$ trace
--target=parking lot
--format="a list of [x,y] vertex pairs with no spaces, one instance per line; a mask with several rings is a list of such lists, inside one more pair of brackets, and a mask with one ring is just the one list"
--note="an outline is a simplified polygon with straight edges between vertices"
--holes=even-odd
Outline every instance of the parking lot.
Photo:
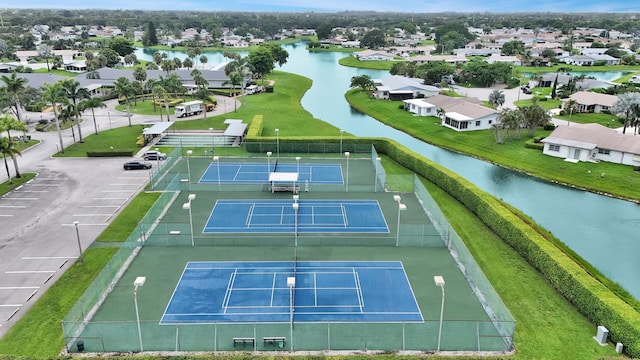
[[148,170],[124,171],[122,165],[124,158],[110,159],[49,159],[41,166],[42,170],[37,177],[11,192],[0,198],[0,228],[4,229],[0,237],[0,323],[0,337],[79,256],[78,242],[84,250],[100,234],[118,212],[143,188],[149,178]]

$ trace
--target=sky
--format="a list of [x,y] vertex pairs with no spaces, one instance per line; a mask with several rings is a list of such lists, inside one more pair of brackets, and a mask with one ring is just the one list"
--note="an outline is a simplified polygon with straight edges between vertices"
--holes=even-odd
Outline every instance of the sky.
[[31,0],[26,4],[11,4],[1,5],[5,0],[0,0],[0,9],[7,7],[75,9],[131,9],[154,10],[192,10],[215,11],[258,11],[281,12],[303,12],[307,11],[322,12],[353,11],[405,12],[409,13],[458,12],[640,12],[640,2],[633,0],[538,0],[534,1],[508,0],[407,0],[400,3],[388,0],[272,0],[268,1],[260,0],[234,0],[230,1],[210,0],[186,0],[182,1],[170,0],[113,0],[109,1],[99,0],[86,0],[82,1],[72,0]]

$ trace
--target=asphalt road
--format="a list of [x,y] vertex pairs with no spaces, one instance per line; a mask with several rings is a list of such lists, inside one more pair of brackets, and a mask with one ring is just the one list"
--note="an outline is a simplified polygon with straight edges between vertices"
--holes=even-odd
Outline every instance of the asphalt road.
[[[38,174],[35,179],[0,198],[0,282],[0,338],[21,317],[79,256],[81,248],[86,249],[134,196],[142,190],[149,179],[148,171],[124,171],[122,165],[128,158],[51,158],[52,154],[58,151],[59,141],[57,132],[42,133],[31,130],[30,135],[41,143],[25,151],[18,161],[20,172],[34,172]],[[115,101],[109,101],[105,109],[95,109],[99,131],[128,125],[126,114],[114,110]],[[234,109],[234,99],[218,98],[219,106],[209,116],[217,115]],[[85,137],[94,133],[93,119],[89,110],[82,125],[82,132]],[[27,113],[32,129],[40,118],[52,118],[52,114]],[[148,121],[159,121],[158,117],[152,116],[132,115],[133,125]],[[63,132],[63,143],[67,146],[74,144],[70,129]],[[8,164],[13,176],[13,163]],[[0,178],[4,181],[5,173],[3,169]]]

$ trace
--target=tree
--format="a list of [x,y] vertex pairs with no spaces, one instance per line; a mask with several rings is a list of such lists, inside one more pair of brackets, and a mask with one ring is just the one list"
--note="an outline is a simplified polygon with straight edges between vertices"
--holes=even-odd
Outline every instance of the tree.
[[625,135],[627,126],[632,125],[635,119],[634,106],[640,105],[640,93],[634,92],[629,92],[618,95],[618,99],[613,105],[610,109],[611,113],[624,119],[623,135],[624,133]]
[[376,49],[385,46],[386,43],[384,31],[377,29],[375,29],[365,33],[360,42],[361,46],[367,48],[372,49]]
[[365,75],[353,76],[351,79],[350,87],[355,88],[353,87],[358,87],[362,88],[363,92],[369,89],[374,85],[373,81],[369,75],[363,74]]
[[533,137],[537,128],[546,124],[550,121],[551,118],[546,109],[534,102],[534,104],[525,107],[521,107],[517,110],[522,114],[524,126],[527,130],[527,134],[529,137]]
[[104,66],[109,67],[114,67],[120,62],[120,58],[117,52],[109,48],[104,48],[106,49],[102,49],[99,53],[98,58],[103,57],[106,61]]
[[97,136],[98,132],[98,131],[96,119],[94,109],[97,108],[106,108],[106,106],[103,102],[99,97],[91,97],[79,103],[79,109],[80,111],[84,111],[88,109],[91,109],[93,120],[95,133]]
[[19,121],[22,121],[21,112],[22,110],[20,98],[21,94],[25,91],[25,84],[29,81],[25,78],[17,77],[17,75],[14,71],[10,76],[2,75],[0,78],[5,85],[5,88],[10,98],[9,105],[14,113],[16,117]]
[[328,39],[331,37],[333,28],[331,24],[327,22],[324,22],[317,26],[315,31],[317,36],[318,40]]
[[[0,116],[0,132],[6,131],[8,140],[12,143],[12,139],[10,131],[13,130],[27,132],[27,126],[22,122],[6,113],[4,113],[3,116]],[[15,178],[22,178],[18,167],[17,159],[13,153],[12,159],[16,175]]]
[[276,43],[265,43],[267,44],[260,45],[269,49],[274,60],[279,66],[283,66],[287,61],[289,55],[288,53],[283,47]]
[[493,106],[497,108],[501,107],[505,102],[505,95],[503,91],[499,90],[494,90],[490,93],[489,98],[489,103]]
[[[20,156],[21,155],[20,151],[15,148],[13,142],[11,142],[9,138],[4,137],[0,137],[0,153],[3,157],[4,163],[8,178],[8,183],[13,185],[12,179],[7,162],[7,157],[15,158],[16,155]],[[17,174],[16,177],[20,177]]]
[[522,55],[525,53],[525,49],[524,44],[522,41],[518,40],[513,40],[504,43],[501,49],[502,54],[510,56],[515,55]]
[[203,67],[204,67],[204,63],[205,65],[208,61],[208,60],[207,56],[203,55],[201,56],[200,56],[199,60]]
[[157,37],[155,24],[151,21],[149,22],[148,22],[146,31],[143,36],[142,41],[142,42],[144,46],[150,46],[157,45],[158,43],[158,39]]
[[79,117],[79,113],[77,104],[79,100],[90,98],[91,96],[89,92],[86,88],[81,87],[79,82],[73,79],[69,78],[62,81],[62,89],[65,95],[71,102],[75,111],[75,118],[78,129],[79,138],[79,142],[83,142]]
[[122,36],[112,37],[109,42],[108,47],[116,52],[120,56],[124,57],[135,52],[135,49],[133,41]]
[[51,70],[50,68],[49,59],[54,57],[53,50],[50,46],[45,43],[41,43],[37,48],[38,56],[45,59],[46,61],[47,66],[47,70],[49,71]]
[[136,81],[144,82],[147,78],[147,73],[146,69],[142,66],[135,66],[133,72],[133,76]]
[[[168,97],[168,93],[164,87],[160,84],[157,84],[153,87],[152,92],[153,96],[163,101],[165,106],[167,118],[167,121],[170,121],[169,110]],[[162,120],[162,113],[161,115],[161,122]]]
[[62,88],[62,84],[60,81],[55,83],[47,83],[43,84],[43,88],[42,101],[52,107],[54,114],[54,118],[59,138],[60,150],[61,153],[64,153],[64,146],[62,138],[58,115],[58,104],[66,104],[67,99]]
[[[225,67],[225,72],[230,78],[230,80],[233,75],[234,77],[232,81],[237,82],[240,78],[240,84],[243,104],[245,104],[245,93],[244,89],[246,84],[246,79],[251,77],[255,68],[255,67],[251,61],[251,52],[248,57],[242,57],[229,63]],[[257,51],[265,56],[264,57],[268,58],[271,56],[268,50]],[[259,65],[264,65],[265,67],[263,69],[267,68],[265,64],[262,64],[258,61],[259,57],[254,57],[254,60],[258,62]],[[269,61],[266,58],[264,61],[265,62]],[[264,77],[262,77],[262,80],[264,84]],[[273,65],[273,61],[271,64]]]
[[192,58],[186,58],[182,63],[183,67],[189,69],[193,68],[194,65],[192,60],[190,59]]
[[[243,76],[239,73],[237,72],[233,72],[228,75],[230,79],[223,81],[222,86],[231,85],[233,91],[235,90],[236,86],[241,86],[244,82]],[[237,112],[237,101],[234,101],[234,112]]]
[[258,48],[250,52],[247,58],[248,63],[252,69],[260,76],[263,86],[265,76],[269,73],[275,68],[274,59],[271,52],[266,48],[262,47],[258,47]]
[[124,98],[127,106],[127,115],[129,126],[132,126],[131,121],[130,102],[130,98],[133,94],[133,87],[130,81],[125,77],[118,77],[114,83],[114,91],[120,98]]

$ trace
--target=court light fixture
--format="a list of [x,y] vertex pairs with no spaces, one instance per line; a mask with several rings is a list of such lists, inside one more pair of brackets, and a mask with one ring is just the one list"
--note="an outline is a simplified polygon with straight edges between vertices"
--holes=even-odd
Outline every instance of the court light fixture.
[[221,186],[220,171],[219,156],[215,156],[214,155],[213,160],[216,161],[217,167],[217,174],[219,191],[221,191]]
[[441,307],[440,316],[439,327],[438,338],[437,349],[438,353],[440,351],[441,339],[442,329],[443,317],[443,313],[445,297],[445,281],[443,277],[444,276],[434,276],[434,281],[435,285],[441,287],[442,293]]
[[73,224],[75,228],[77,243],[79,251],[79,259],[81,263],[85,263],[84,262],[83,252],[80,239],[79,228],[79,221],[74,221]]
[[133,286],[134,284],[134,291],[133,293],[135,309],[136,315],[136,319],[138,334],[139,341],[140,351],[143,352],[143,343],[141,334],[141,330],[139,312],[137,297],[137,294],[138,288],[144,285],[146,281],[146,277],[142,276],[138,276],[134,281]]
[[344,154],[346,158],[346,192],[348,192],[349,182],[349,162],[350,152],[346,151],[348,152],[344,152]]

